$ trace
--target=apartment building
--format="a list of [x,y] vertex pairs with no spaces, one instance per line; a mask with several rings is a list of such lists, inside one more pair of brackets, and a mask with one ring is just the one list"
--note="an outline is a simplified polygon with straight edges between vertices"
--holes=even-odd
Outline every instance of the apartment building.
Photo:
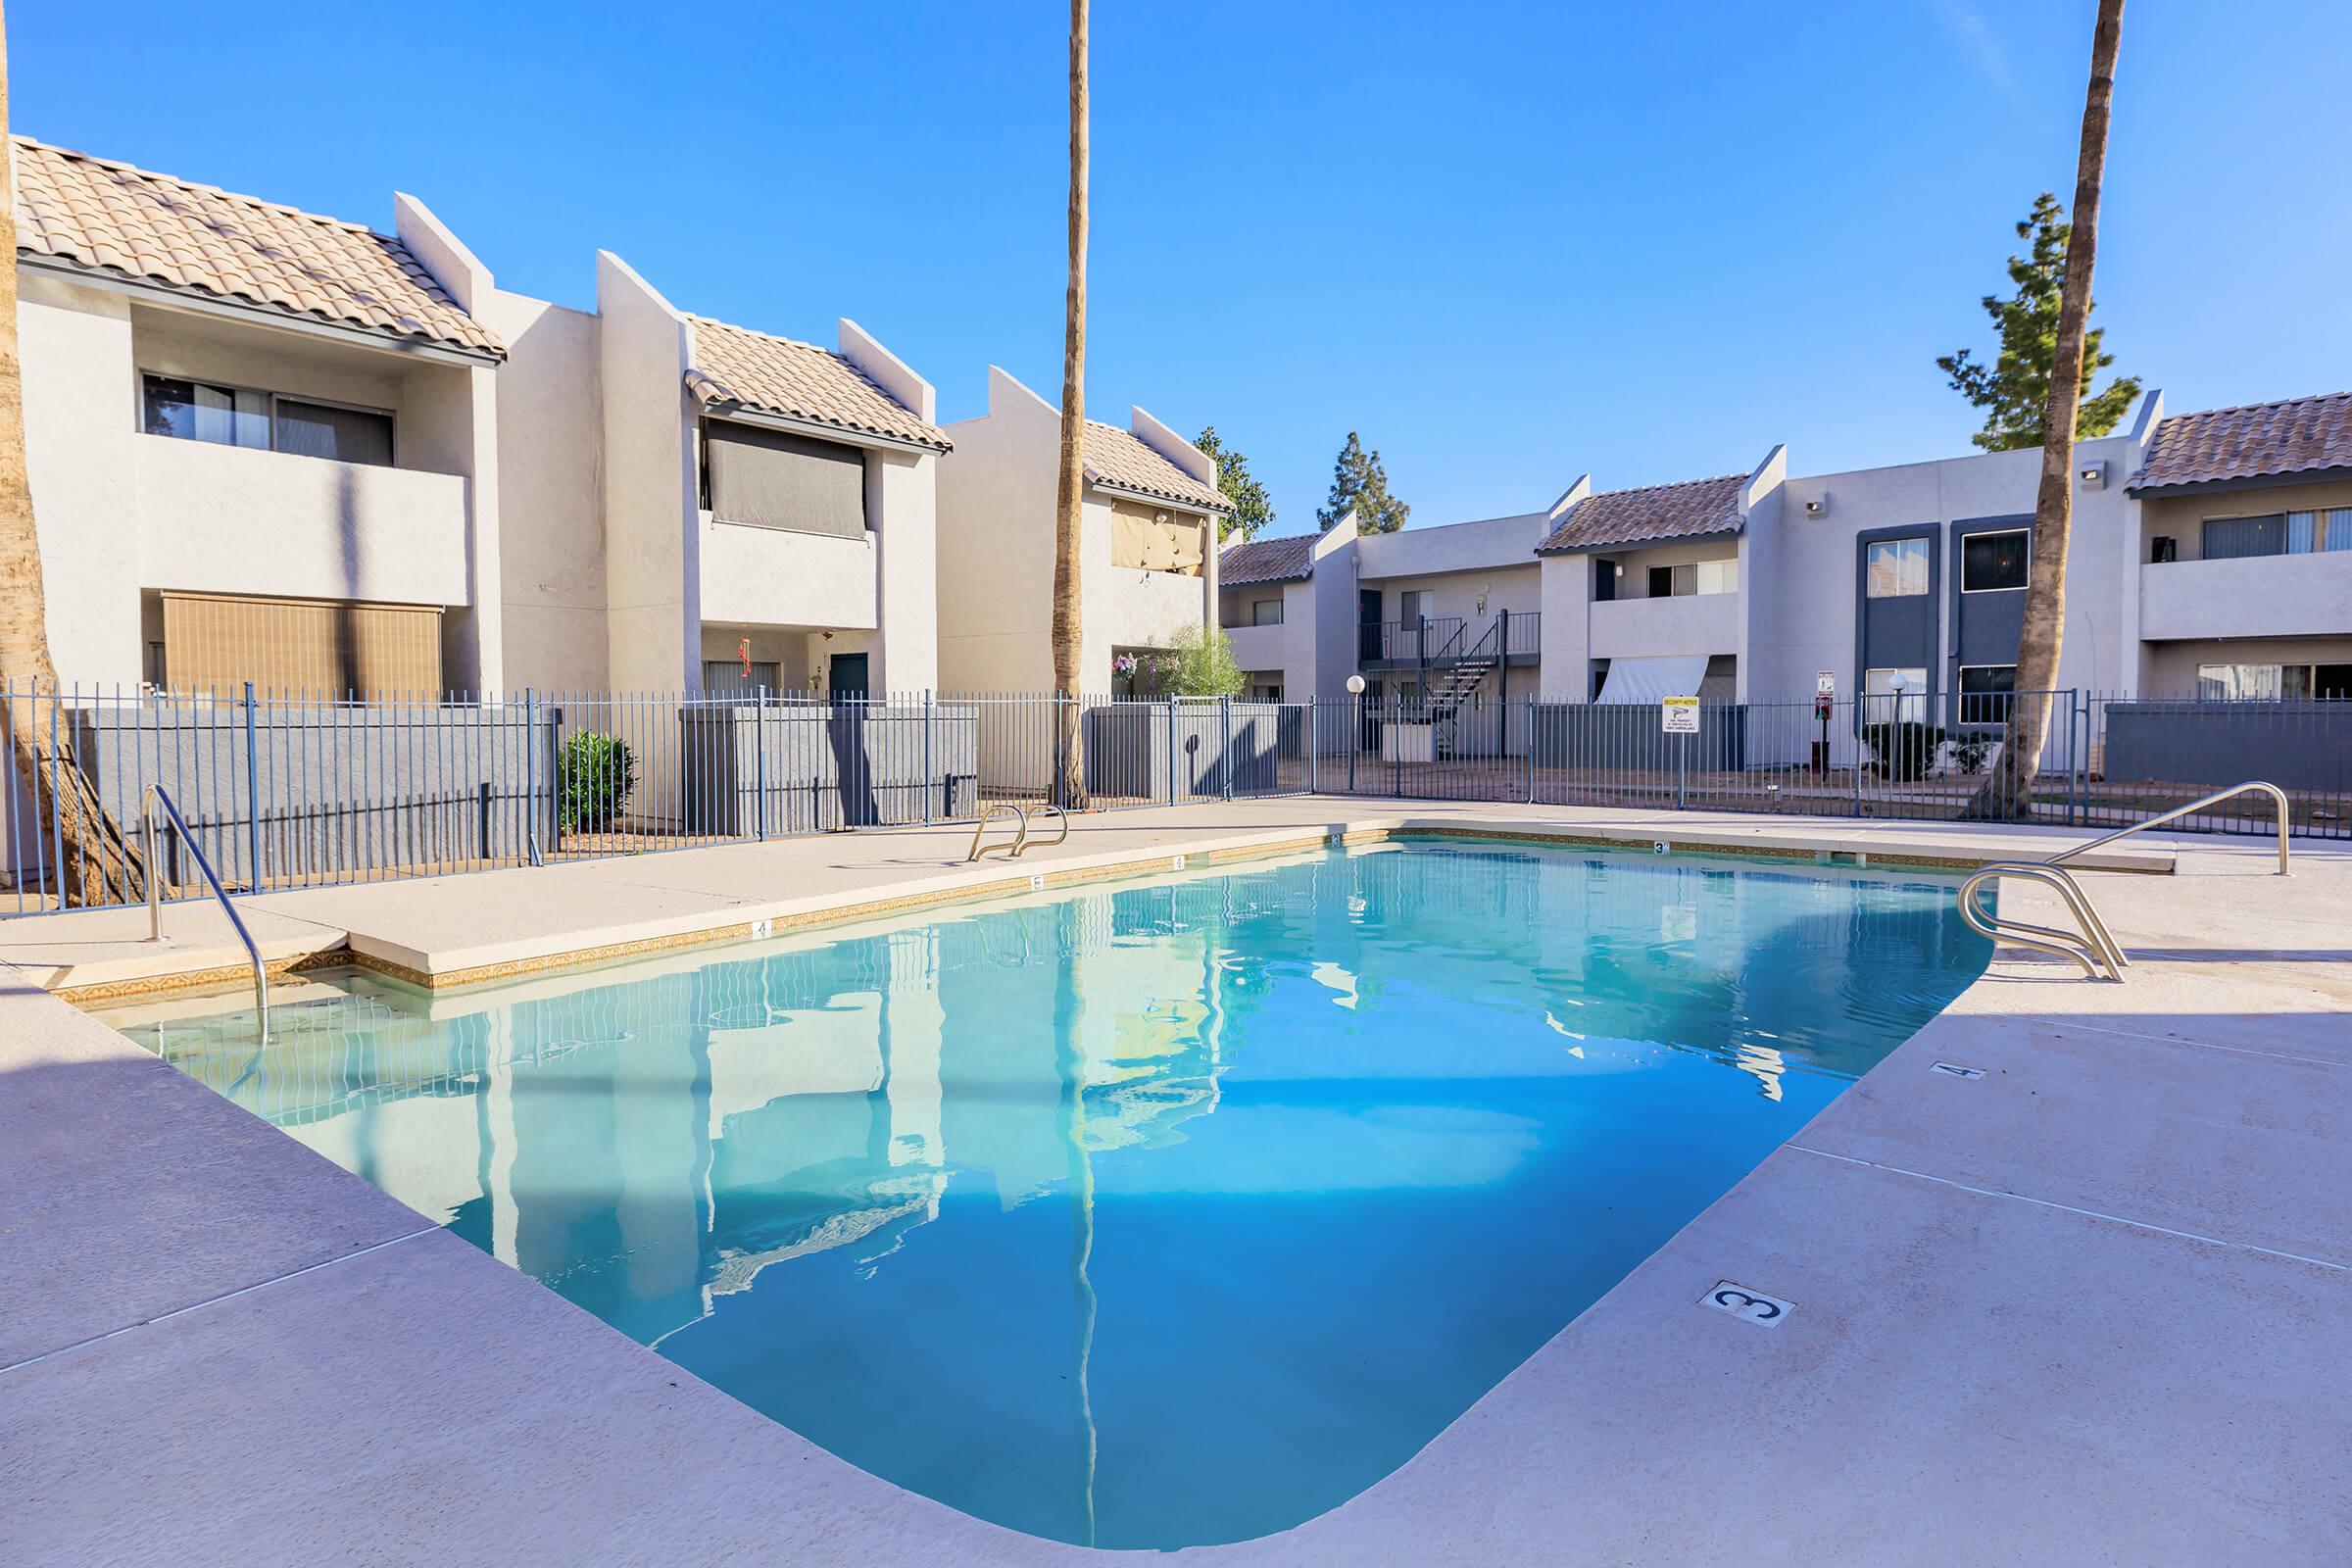
[[54,659],[63,680],[201,690],[252,681],[284,689],[434,692],[504,684],[496,384],[509,345],[467,307],[476,270],[462,246],[413,197],[395,197],[393,234],[19,138],[14,141],[26,445]]
[[[1350,529],[1258,540],[1226,552],[1222,618],[1254,687],[1329,698],[1360,673],[1368,696],[1447,715],[1531,692],[1547,704],[1646,704],[1671,695],[1727,703],[1809,705],[1824,676],[1839,699],[1861,698],[1854,722],[1910,717],[1987,734],[2005,721],[2015,679],[2040,466],[2038,450],[1985,453],[1841,473],[1789,474],[1787,448],[1777,446],[1745,472],[1603,492],[1582,477],[1545,512],[1359,539]],[[2352,393],[2167,417],[2161,393],[2148,394],[2119,433],[2077,443],[2062,688],[2129,699],[2352,698]],[[1346,659],[1333,659],[1337,616],[1354,633]]]
[[[945,427],[952,445],[939,464],[938,659],[941,687],[961,692],[1043,692],[1054,689],[1051,642],[1060,412],[1000,368],[989,368],[987,414]],[[1089,695],[1122,690],[1121,656],[1170,648],[1185,629],[1213,624],[1218,602],[1218,528],[1232,508],[1217,487],[1214,464],[1165,424],[1134,407],[1127,429],[1088,419],[1082,438],[1084,484],[1081,524],[1082,687]]]
[[878,694],[935,687],[937,467],[947,450],[931,386],[852,321],[838,321],[832,349],[680,313],[614,256],[598,258],[596,310],[577,311],[512,292],[417,200],[396,195],[392,233],[20,138],[15,142],[26,440],[53,651],[62,681],[126,688],[418,697],[540,689]]

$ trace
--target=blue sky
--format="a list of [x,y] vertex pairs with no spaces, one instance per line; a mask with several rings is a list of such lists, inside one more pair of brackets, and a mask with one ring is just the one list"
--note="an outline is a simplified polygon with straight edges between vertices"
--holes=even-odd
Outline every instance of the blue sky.
[[[1090,412],[1118,420],[1138,402],[1186,431],[1213,421],[1273,490],[1282,533],[1310,526],[1344,433],[1359,429],[1423,525],[1538,508],[1589,468],[1601,489],[1742,469],[1783,439],[1799,472],[1959,453],[1978,421],[1933,368],[1936,354],[1990,341],[1978,297],[2000,286],[2014,222],[2044,186],[2071,198],[2091,0],[1894,0],[1698,7],[1101,3],[1096,13]],[[940,387],[943,417],[979,414],[991,361],[1052,397],[1059,382],[1066,10],[1048,4],[638,6],[242,4],[224,19],[185,7],[116,7],[96,47],[87,5],[23,0],[9,11],[14,127],[70,146],[388,228],[394,187],[424,198],[512,288],[587,305],[597,247],[617,251],[683,308],[820,342],[851,315]],[[2352,388],[2352,160],[2342,156],[2341,100],[2352,72],[2352,9],[2335,0],[2163,6],[2128,10],[2097,291],[2110,347],[2178,410]]]

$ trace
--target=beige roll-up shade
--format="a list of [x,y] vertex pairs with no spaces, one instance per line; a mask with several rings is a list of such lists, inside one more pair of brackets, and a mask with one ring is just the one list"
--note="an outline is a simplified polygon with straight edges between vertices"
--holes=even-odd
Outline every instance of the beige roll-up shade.
[[259,692],[322,698],[415,696],[439,698],[443,692],[440,607],[182,594],[163,593],[166,685],[174,692],[235,694],[250,680]]
[[1155,512],[1122,501],[1113,503],[1111,520],[1113,567],[1198,575],[1203,563],[1202,545],[1203,531],[1200,520],[1190,514],[1172,514],[1170,522],[1159,522]]
[[863,453],[858,448],[714,419],[704,427],[710,512],[717,520],[860,539],[867,529]]

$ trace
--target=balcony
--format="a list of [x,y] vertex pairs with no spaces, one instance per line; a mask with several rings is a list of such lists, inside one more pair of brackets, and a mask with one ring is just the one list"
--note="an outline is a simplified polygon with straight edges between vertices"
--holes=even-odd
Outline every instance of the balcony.
[[856,629],[877,628],[877,551],[871,531],[856,538],[720,521],[701,513],[700,585],[702,617],[710,622]]
[[1601,601],[1591,605],[1591,657],[1625,658],[1740,654],[1740,595],[1737,592]]
[[1359,624],[1359,666],[1366,669],[1446,668],[1472,661],[1493,664],[1500,655],[1512,665],[1532,665],[1540,662],[1542,616],[1536,612],[1513,612],[1481,618],[1428,617],[1418,620]]
[[2149,641],[2352,634],[2352,551],[2324,552],[2153,564],[2140,566],[2139,637]]
[[[1168,647],[1185,628],[1201,626],[1207,614],[1204,578],[1174,572],[1115,566],[1099,577],[1090,571],[1086,589],[1086,612],[1090,635],[1115,647]],[[1097,607],[1098,583],[1102,587],[1100,611]]]
[[1286,668],[1289,657],[1286,636],[1289,629],[1283,623],[1262,625],[1244,625],[1224,628],[1239,666],[1246,671],[1272,671]]
[[468,482],[464,476],[311,457],[141,433],[133,438],[140,587],[192,591],[428,605],[468,604]]

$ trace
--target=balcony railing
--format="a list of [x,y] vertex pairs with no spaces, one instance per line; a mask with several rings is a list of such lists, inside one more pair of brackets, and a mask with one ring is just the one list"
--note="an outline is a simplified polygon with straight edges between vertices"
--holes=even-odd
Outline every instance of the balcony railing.
[[1533,612],[1508,612],[1475,620],[1454,616],[1359,624],[1359,664],[1380,667],[1446,667],[1473,659],[1529,659],[1540,655],[1541,615]]

